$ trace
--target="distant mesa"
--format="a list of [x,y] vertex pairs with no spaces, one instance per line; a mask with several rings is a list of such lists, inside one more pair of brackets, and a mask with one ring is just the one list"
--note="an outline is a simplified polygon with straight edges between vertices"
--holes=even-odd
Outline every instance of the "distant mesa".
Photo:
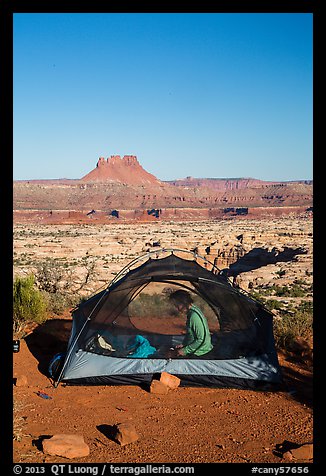
[[90,172],[80,179],[84,182],[119,182],[131,185],[146,185],[153,184],[160,185],[161,181],[151,174],[144,170],[138,161],[136,156],[132,155],[126,155],[122,158],[118,155],[113,155],[108,158],[100,157],[95,168]]
[[186,187],[184,186],[193,187],[206,187],[211,188],[215,190],[239,190],[251,188],[259,188],[270,185],[275,184],[280,182],[270,182],[252,178],[196,178],[189,176],[185,177],[187,178],[168,181],[169,184],[177,186]]

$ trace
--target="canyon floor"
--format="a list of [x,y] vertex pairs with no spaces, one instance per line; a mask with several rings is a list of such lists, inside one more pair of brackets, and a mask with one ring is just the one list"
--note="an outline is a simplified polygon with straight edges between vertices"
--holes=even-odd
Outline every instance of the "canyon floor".
[[[278,352],[284,379],[284,390],[276,392],[263,392],[235,389],[180,387],[164,395],[150,394],[148,389],[136,386],[112,386],[78,387],[62,385],[54,388],[46,373],[49,360],[69,338],[72,318],[68,310],[57,315],[50,315],[44,324],[31,328],[29,333],[21,342],[21,350],[13,356],[14,376],[14,462],[38,463],[97,462],[136,463],[285,463],[283,456],[287,449],[313,442],[313,364],[287,351]],[[304,215],[257,220],[239,219],[181,223],[177,222],[97,225],[91,223],[79,225],[50,225],[16,224],[14,228],[14,276],[24,276],[47,265],[54,270],[61,270],[62,287],[69,281],[70,287],[81,294],[88,295],[108,284],[124,266],[141,254],[160,248],[195,249],[210,262],[215,259],[220,268],[229,267],[240,261],[240,284],[244,289],[274,284],[285,285],[297,281],[312,284],[312,218]],[[57,433],[80,434],[91,449],[88,457],[71,460],[43,454],[42,440]],[[109,438],[108,427],[126,421],[132,421],[139,435],[139,441],[122,447]],[[53,398],[44,400],[37,394],[40,390]],[[308,464],[306,460],[292,460],[296,462]]]

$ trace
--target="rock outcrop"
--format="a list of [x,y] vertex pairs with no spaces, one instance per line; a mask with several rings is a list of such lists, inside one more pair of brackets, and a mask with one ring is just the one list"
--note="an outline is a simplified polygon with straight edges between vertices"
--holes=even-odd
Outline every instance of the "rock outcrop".
[[166,183],[176,186],[185,187],[204,187],[222,191],[223,190],[235,191],[244,189],[253,188],[263,188],[268,187],[273,185],[275,186],[279,185],[280,186],[293,183],[300,183],[306,185],[312,185],[312,180],[304,180],[292,182],[272,181],[265,181],[253,178],[196,178],[189,176],[188,177],[171,181],[166,181]]
[[145,170],[143,168],[138,161],[136,156],[132,155],[126,155],[122,158],[118,155],[113,155],[108,158],[100,157],[95,168],[80,180],[84,182],[106,182],[110,181],[115,182],[119,182],[131,185],[142,185],[155,184],[159,185],[161,182],[156,177]]
[[172,181],[165,182],[175,186],[198,187],[204,187],[211,188],[215,190],[237,190],[251,188],[257,188],[275,183],[276,182],[267,182],[260,180],[252,178],[195,178],[190,176],[183,179],[179,179]]

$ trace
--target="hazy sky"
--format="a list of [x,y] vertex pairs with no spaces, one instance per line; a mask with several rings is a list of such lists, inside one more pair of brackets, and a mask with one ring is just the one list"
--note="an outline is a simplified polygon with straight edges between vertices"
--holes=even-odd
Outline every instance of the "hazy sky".
[[264,180],[295,180],[312,178],[313,143],[312,118],[312,14],[308,13],[125,13],[60,13],[38,14],[14,14],[14,179],[61,178],[80,178],[94,168],[99,156],[122,155],[136,155],[143,168],[163,180],[187,177],[252,177]]

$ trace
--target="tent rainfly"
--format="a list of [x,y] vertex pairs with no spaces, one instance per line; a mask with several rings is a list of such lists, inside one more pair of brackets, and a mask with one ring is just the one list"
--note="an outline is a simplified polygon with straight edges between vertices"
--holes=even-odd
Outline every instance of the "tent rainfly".
[[[179,377],[182,385],[191,386],[242,388],[262,390],[278,390],[283,383],[273,336],[273,315],[260,303],[243,290],[233,287],[227,278],[209,261],[193,252],[176,249],[161,249],[142,255],[120,271],[106,288],[80,304],[72,313],[73,323],[67,350],[55,379],[56,386],[61,382],[72,385],[113,385],[150,383],[154,376],[164,371]],[[176,309],[168,298],[169,294],[178,289],[188,290],[195,305],[206,316],[213,348],[208,357],[191,355],[178,356],[173,351],[177,345],[182,343],[186,333],[186,317],[176,313]]]

